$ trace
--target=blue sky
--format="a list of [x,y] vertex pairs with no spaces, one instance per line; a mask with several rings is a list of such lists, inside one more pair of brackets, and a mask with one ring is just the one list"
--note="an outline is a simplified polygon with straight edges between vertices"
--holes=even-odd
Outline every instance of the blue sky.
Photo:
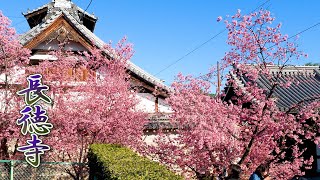
[[[221,34],[199,49],[164,71],[158,74],[162,70],[185,55],[196,47],[209,39],[224,29],[224,24],[216,22],[217,17],[235,13],[237,9],[241,9],[243,13],[249,13],[265,2],[264,8],[268,8],[276,18],[278,22],[282,22],[282,32],[291,36],[319,22],[320,22],[320,17],[319,13],[320,1],[316,0],[303,1],[281,0],[271,0],[266,3],[266,0],[222,0],[218,1],[208,0],[126,0],[94,0],[88,10],[89,13],[94,13],[99,19],[94,33],[107,43],[110,40],[115,43],[124,36],[126,35],[129,41],[134,44],[135,54],[132,61],[145,70],[170,84],[174,80],[174,76],[178,73],[198,75],[205,74],[212,65],[215,65],[217,60],[221,59],[229,47],[225,44],[227,35],[225,32]],[[0,5],[0,10],[12,20],[12,24],[16,28],[18,33],[26,32],[29,28],[21,13],[48,3],[51,0],[34,0],[30,1],[12,0],[10,1],[2,1]],[[294,64],[301,65],[308,62],[320,63],[320,25],[300,35],[298,42],[300,49],[309,54],[309,58],[294,62]],[[73,0],[73,2],[85,9],[91,0]]]

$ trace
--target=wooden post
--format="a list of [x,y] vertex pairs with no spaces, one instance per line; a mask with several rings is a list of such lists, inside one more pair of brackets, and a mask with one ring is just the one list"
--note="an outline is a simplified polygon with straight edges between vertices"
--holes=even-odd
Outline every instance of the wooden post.
[[158,113],[159,111],[159,101],[158,103],[159,100],[157,96],[156,95],[155,104],[155,112]]
[[220,74],[220,70],[219,61],[217,61],[217,86],[216,95],[218,96],[220,93],[221,81]]

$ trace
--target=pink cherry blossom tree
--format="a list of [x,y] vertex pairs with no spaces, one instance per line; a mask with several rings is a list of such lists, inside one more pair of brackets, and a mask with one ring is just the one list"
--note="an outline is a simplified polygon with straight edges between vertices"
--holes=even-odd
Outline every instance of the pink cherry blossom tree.
[[[30,72],[43,74],[44,83],[50,87],[50,91],[53,102],[52,107],[48,107],[48,114],[49,120],[54,126],[51,133],[44,140],[53,150],[47,155],[48,161],[68,161],[82,163],[87,163],[88,146],[93,143],[109,143],[120,144],[134,148],[137,148],[142,142],[143,127],[146,122],[146,115],[135,108],[139,102],[136,98],[136,91],[130,87],[130,77],[126,69],[128,60],[130,59],[133,53],[131,44],[126,44],[124,37],[117,45],[115,49],[109,44],[102,49],[93,48],[90,52],[76,53],[63,50],[64,43],[59,50],[50,54],[57,59],[52,62],[48,61],[43,61],[37,66],[29,67],[28,71]],[[75,179],[81,179],[84,171],[86,167],[75,164],[73,171],[68,170],[68,173]]]
[[[306,139],[314,140],[317,144],[318,139],[317,135],[319,123],[319,97],[312,97],[313,101],[306,99],[285,110],[280,110],[277,106],[274,94],[277,87],[287,87],[296,85],[294,81],[280,74],[289,62],[306,55],[299,51],[296,44],[289,41],[288,36],[280,33],[281,24],[273,25],[275,18],[271,16],[269,11],[262,10],[243,16],[239,10],[235,15],[225,20],[228,35],[227,44],[231,46],[222,61],[222,68],[226,69],[231,72],[227,77],[227,84],[233,88],[226,89],[234,92],[234,96],[227,103],[225,95],[210,97],[210,84],[208,79],[200,79],[179,75],[177,80],[173,85],[175,90],[168,100],[174,111],[172,123],[179,124],[180,128],[176,131],[178,135],[172,136],[160,132],[157,141],[157,146],[150,147],[148,154],[177,170],[182,172],[188,177],[195,177],[199,179],[210,179],[220,174],[232,164],[237,164],[242,168],[241,177],[246,179],[260,164],[266,164],[270,166],[270,176],[279,179],[289,179],[296,175],[303,175],[302,167],[309,167],[313,159],[304,158],[303,153],[305,149],[300,148]],[[271,87],[267,89],[261,88],[257,82],[258,78],[263,76],[271,82]],[[268,65],[278,65],[279,71],[278,75],[274,76],[269,72]],[[217,71],[213,69],[206,77],[212,77]],[[217,21],[221,21],[223,17],[219,17]],[[280,81],[280,77],[287,79]]]
[[25,145],[30,136],[22,136],[20,131],[21,127],[16,124],[17,120],[22,116],[18,113],[24,107],[23,98],[15,93],[27,87],[26,77],[32,74],[40,73],[42,77],[42,84],[51,87],[46,94],[52,99],[52,104],[39,103],[44,107],[49,118],[48,122],[54,124],[50,134],[38,137],[52,149],[42,156],[42,161],[63,161],[80,163],[73,165],[73,169],[66,169],[73,179],[82,179],[87,166],[78,165],[87,163],[88,145],[94,143],[114,143],[136,148],[140,146],[142,139],[143,128],[146,122],[146,117],[144,113],[137,110],[136,106],[139,102],[136,96],[136,91],[131,87],[130,78],[127,68],[127,64],[133,54],[132,45],[127,43],[124,37],[114,48],[108,43],[101,49],[93,47],[89,52],[75,52],[67,51],[64,47],[68,42],[60,44],[60,49],[50,53],[52,59],[41,60],[37,66],[29,64],[30,51],[22,47],[18,40],[14,29],[10,27],[9,19],[0,13],[0,72],[1,76],[0,121],[1,159],[23,159],[23,153],[16,153],[14,157],[9,157],[8,148],[8,143],[14,139],[18,146]]
[[17,74],[21,68],[27,65],[30,53],[29,50],[22,47],[17,39],[17,35],[14,28],[10,27],[11,23],[9,19],[0,12],[0,100],[0,139],[1,143],[0,148],[0,159],[7,159],[11,156],[13,152],[9,153],[9,142],[13,142],[14,139],[20,137],[20,130],[16,123],[15,119],[19,118],[19,107],[17,102],[22,102],[15,94],[19,88],[19,84],[23,82]]

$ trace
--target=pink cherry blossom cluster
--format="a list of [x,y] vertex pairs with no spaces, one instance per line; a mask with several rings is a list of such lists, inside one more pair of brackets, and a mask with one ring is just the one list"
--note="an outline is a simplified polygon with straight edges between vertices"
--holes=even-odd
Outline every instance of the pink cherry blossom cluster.
[[[8,152],[8,144],[13,141],[19,145],[26,141],[21,136],[19,127],[15,124],[19,116],[19,111],[23,105],[23,100],[14,93],[26,86],[25,81],[25,77],[34,73],[38,73],[42,74],[44,83],[50,87],[50,94],[48,94],[53,102],[52,106],[46,108],[50,121],[54,127],[49,136],[42,138],[43,142],[49,145],[52,150],[44,156],[45,161],[69,161],[83,163],[87,162],[88,145],[94,143],[111,143],[120,144],[134,148],[140,146],[142,139],[143,128],[146,122],[146,115],[135,108],[139,102],[136,95],[136,92],[131,90],[127,65],[133,54],[132,45],[127,43],[125,38],[121,39],[114,49],[109,43],[100,49],[94,47],[87,52],[72,52],[64,49],[65,44],[61,44],[59,49],[49,54],[57,60],[45,60],[39,61],[39,65],[30,66],[28,62],[31,52],[20,45],[14,30],[10,25],[9,19],[0,13],[0,74],[5,76],[0,83],[1,90],[0,107],[0,123],[1,159],[24,158],[18,154],[14,157],[8,157],[14,154]],[[75,167],[74,177],[78,177],[82,170],[80,167]],[[17,69],[24,73],[17,75]],[[18,79],[14,81],[11,79]]]
[[[168,100],[174,111],[172,122],[180,125],[175,136],[169,135],[160,131],[156,147],[149,147],[149,155],[178,171],[182,171],[188,178],[195,178],[199,179],[215,177],[219,175],[232,164],[239,164],[242,170],[241,177],[246,178],[261,164],[268,164],[270,168],[270,176],[276,179],[288,179],[296,175],[303,175],[302,167],[310,167],[313,159],[304,158],[303,154],[306,149],[300,148],[307,139],[318,143],[319,139],[316,135],[319,124],[319,111],[320,103],[316,101],[310,104],[305,101],[294,105],[290,109],[283,111],[278,108],[276,103],[275,88],[284,87],[288,88],[295,85],[294,79],[287,78],[281,74],[288,62],[299,59],[305,53],[298,51],[296,43],[290,42],[287,35],[282,35],[280,31],[281,24],[273,25],[275,19],[269,11],[263,10],[246,15],[242,15],[240,9],[236,14],[224,20],[228,32],[227,43],[230,47],[222,61],[222,68],[231,71],[226,82],[231,89],[226,88],[227,93],[232,91],[234,95],[229,101],[225,102],[225,97],[218,96],[210,97],[210,82],[179,74],[177,80],[173,85],[174,91]],[[262,89],[256,81],[262,77],[272,83],[270,89]],[[269,72],[268,65],[278,64],[279,73],[275,75]],[[206,77],[212,78],[216,69],[212,67],[211,74]],[[223,17],[218,17],[217,21],[221,21]],[[278,80],[282,78],[287,80]]]
[[[2,159],[13,158],[14,152],[12,148],[10,148],[15,145],[18,138],[24,141],[24,137],[21,135],[20,130],[15,121],[19,118],[19,109],[21,109],[21,105],[24,104],[22,99],[17,96],[15,92],[19,91],[19,85],[22,85],[25,81],[24,76],[17,76],[16,73],[23,67],[27,65],[29,61],[30,51],[26,49],[24,49],[17,39],[17,35],[14,28],[10,27],[11,23],[9,19],[0,12],[0,138],[1,142],[0,151],[1,152],[0,157]],[[11,147],[7,144],[11,143]]]

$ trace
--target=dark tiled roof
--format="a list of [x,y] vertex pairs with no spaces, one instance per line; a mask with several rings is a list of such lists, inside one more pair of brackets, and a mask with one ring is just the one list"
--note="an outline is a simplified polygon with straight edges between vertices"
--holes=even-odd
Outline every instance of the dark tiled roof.
[[91,17],[93,19],[98,20],[98,17],[94,16],[93,14],[89,14],[89,13],[85,11],[81,8],[78,6],[76,6],[78,11],[78,12],[83,13],[87,16]]
[[[81,34],[90,42],[93,42],[95,46],[101,49],[102,49],[105,44],[105,43],[92,32],[79,22],[79,18],[76,16],[69,10],[65,8],[54,8],[49,10],[50,11],[46,17],[45,16],[45,21],[41,23],[34,27],[24,34],[19,37],[19,40],[22,45],[25,45],[31,41],[42,32],[47,28],[56,20],[61,16],[64,16],[65,19]],[[169,92],[171,91],[170,87],[167,86],[159,79],[150,74],[131,62],[129,60],[128,65],[128,69],[135,74],[150,83],[154,85],[164,89]],[[42,7],[30,12],[29,13],[29,14],[40,9],[46,7]],[[107,52],[106,53],[110,55],[113,53]]]
[[[285,84],[288,82],[292,82],[290,86],[287,87],[283,86],[276,86],[276,87],[272,96],[277,98],[276,105],[282,110],[287,110],[299,103],[307,104],[311,102],[320,98],[320,71],[318,66],[288,66],[283,69],[279,75],[279,66],[268,66],[269,71],[272,75],[272,79],[268,78],[264,75],[260,75],[257,81],[258,86],[270,92],[271,89],[274,82],[280,82],[281,84]],[[245,87],[246,79],[245,77],[237,77],[233,76],[236,80],[236,82],[239,86],[241,88]]]
[[42,32],[52,24],[62,13],[62,11],[56,11],[56,12],[51,14],[51,16],[48,16],[44,22],[39,24],[28,31],[24,34],[23,34],[18,38],[20,42],[22,45],[26,45],[28,43]]
[[151,121],[147,123],[144,127],[145,130],[160,130],[158,129],[168,130],[177,129],[178,127],[178,125],[170,123],[169,121]]
[[[23,13],[21,13],[25,16],[27,16],[37,12],[43,10],[47,8],[51,8],[54,7],[54,2],[49,2],[51,3],[48,3],[44,5],[39,7],[32,10],[28,10],[27,12]],[[95,20],[99,19],[98,18],[92,14],[89,14],[89,13],[85,11],[81,8],[75,4],[71,2],[70,1],[70,5],[75,7],[76,8],[78,12],[83,13],[87,16]]]
[[32,10],[28,10],[27,12],[23,13],[21,13],[25,16],[27,16],[31,14],[42,10],[49,7],[51,3],[48,3],[44,5]]
[[177,127],[178,126],[171,123],[170,122],[170,114],[165,114],[158,113],[154,114],[149,114],[148,120],[150,121],[144,126],[145,131],[146,130],[151,130],[168,129],[173,129]]
[[144,126],[144,130],[168,130],[170,131],[180,129],[178,130],[189,129],[195,126],[195,124],[180,124],[179,122],[175,122],[171,121],[172,119],[172,115],[174,115],[170,113],[166,113],[160,114],[162,113],[157,113],[155,114],[149,114],[149,119],[148,117],[149,122]]

